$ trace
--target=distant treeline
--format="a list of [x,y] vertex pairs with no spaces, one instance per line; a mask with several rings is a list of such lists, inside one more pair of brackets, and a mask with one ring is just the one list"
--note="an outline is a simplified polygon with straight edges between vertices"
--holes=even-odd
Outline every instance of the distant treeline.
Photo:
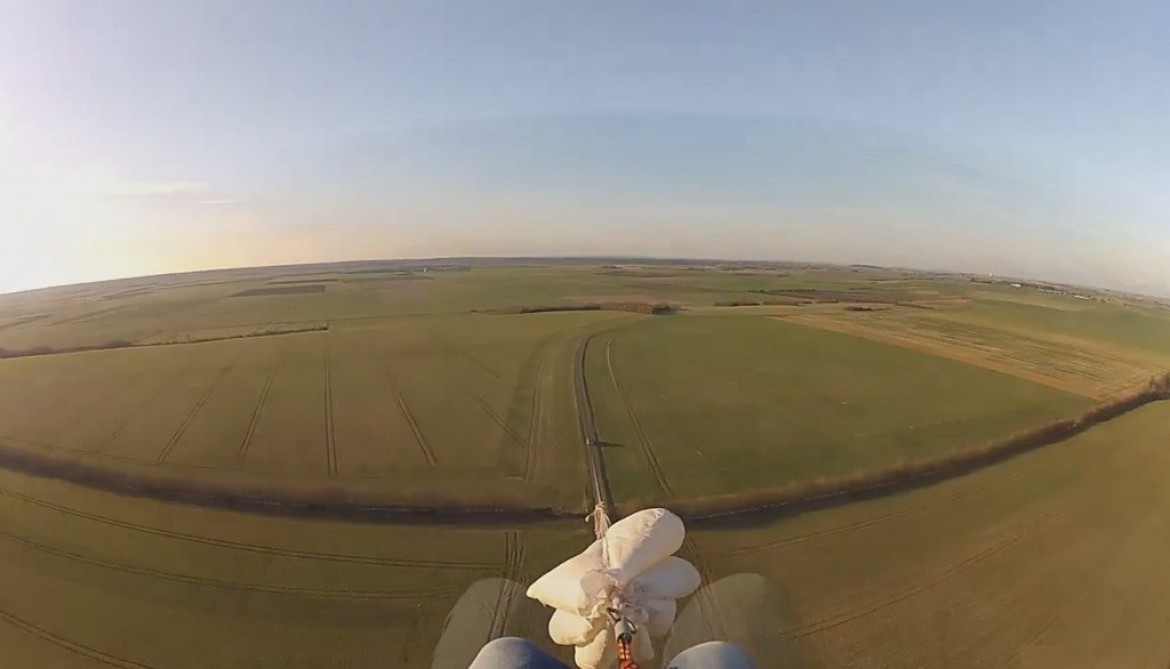
[[789,289],[755,289],[748,291],[753,293],[820,303],[828,303],[845,302],[892,304],[913,297],[903,292],[885,291],[876,291],[865,288],[854,288],[842,290],[811,288],[793,288]]
[[376,489],[351,489],[335,482],[283,482],[244,479],[235,472],[173,472],[125,463],[111,464],[69,453],[19,447],[0,442],[0,467],[34,476],[56,479],[122,495],[189,504],[198,506],[294,517],[331,517],[400,522],[455,523],[541,522],[568,516],[579,519],[585,508],[558,508],[536,504],[527,491],[520,485],[496,491],[490,500],[479,500],[458,491],[449,493],[392,486]]
[[0,359],[26,357],[78,352],[124,348],[136,346],[134,342],[123,340],[111,340],[106,342],[97,344],[55,348],[46,346],[40,346],[27,349],[12,349],[0,348]]
[[[716,497],[670,502],[670,508],[685,518],[700,519],[783,510],[795,511],[833,505],[916,487],[966,474],[1023,453],[1066,440],[1102,423],[1152,402],[1170,399],[1170,372],[1153,378],[1142,388],[1129,394],[1098,405],[1075,417],[1049,422],[979,447],[916,461],[898,463],[846,476],[795,483],[781,488],[756,490]],[[627,503],[631,509],[652,500],[632,500]]]
[[768,299],[770,300],[736,300],[718,301],[714,303],[714,306],[721,307],[766,306],[800,306],[809,302],[796,300]]
[[40,356],[117,349],[202,343],[227,340],[281,335],[320,331],[327,331],[329,327],[328,323],[292,329],[263,329],[250,332],[228,335],[203,337],[193,336],[189,338],[155,342],[136,342],[118,339],[96,344],[81,345],[66,347],[57,347],[41,346],[25,349],[12,349],[0,348],[0,359]]
[[667,303],[617,302],[606,302],[602,303],[571,304],[555,305],[524,305],[491,310],[474,310],[472,311],[502,314],[524,314],[554,312],[592,311],[623,311],[654,315],[672,314],[676,311],[675,307]]

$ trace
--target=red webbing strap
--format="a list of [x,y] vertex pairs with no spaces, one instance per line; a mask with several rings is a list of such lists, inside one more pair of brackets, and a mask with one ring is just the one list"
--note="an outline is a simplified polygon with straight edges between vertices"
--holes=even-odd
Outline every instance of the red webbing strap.
[[629,640],[623,637],[618,637],[619,663],[619,669],[640,669],[638,665],[633,658],[631,644]]

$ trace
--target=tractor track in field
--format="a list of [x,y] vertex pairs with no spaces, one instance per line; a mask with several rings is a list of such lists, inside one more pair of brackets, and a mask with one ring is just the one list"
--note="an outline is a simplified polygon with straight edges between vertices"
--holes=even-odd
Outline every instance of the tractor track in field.
[[149,395],[135,404],[131,410],[112,432],[101,441],[98,448],[99,452],[103,447],[112,443],[133,421],[136,416],[153,403],[166,392],[171,389],[172,384],[189,370],[185,367],[169,378]]
[[55,634],[7,611],[0,610],[0,619],[7,623],[62,649],[88,658],[107,665],[124,669],[156,669],[151,665],[145,664],[103,651]]
[[435,342],[442,348],[447,355],[457,358],[464,358],[495,379],[501,379],[500,374],[482,360],[468,351],[464,349],[452,345],[451,341],[437,329],[432,329],[431,332]]
[[411,430],[416,442],[426,461],[430,467],[437,467],[438,463],[434,452],[422,432],[404,397],[399,393],[397,401],[399,407]]
[[464,385],[463,390],[484,412],[492,421],[498,425],[519,445],[527,449],[529,445],[528,441],[517,430],[507,423],[507,421],[494,411],[485,399],[473,390]]
[[541,359],[537,369],[530,415],[524,475],[523,480],[530,481],[534,478],[536,462],[536,450],[539,440],[543,409],[543,399],[546,369],[549,367],[548,356],[544,355]]
[[[510,530],[505,533],[505,554],[501,587],[505,589],[513,588],[513,584],[522,583],[521,574],[524,558],[524,545],[522,532],[515,530]],[[491,620],[492,638],[497,638],[504,635],[508,621],[512,600],[511,593],[502,592],[496,601]]]
[[0,531],[0,539],[40,552],[79,563],[119,572],[173,582],[228,590],[322,598],[372,600],[396,600],[441,597],[455,594],[455,589],[409,592],[324,589],[249,583],[200,577],[99,559],[36,542],[26,538]]
[[195,417],[206,404],[223,378],[234,368],[234,363],[228,363],[216,376],[212,382],[202,394],[196,403],[189,411],[163,448],[156,461],[160,464],[164,462]]
[[332,382],[331,355],[326,342],[324,360],[324,401],[325,423],[325,435],[327,462],[327,471],[330,476],[335,476],[338,472],[338,459],[335,439]]
[[271,387],[279,366],[278,364],[274,364],[268,374],[264,385],[254,407],[247,429],[239,447],[236,457],[236,462],[242,462],[246,456],[247,452],[250,447],[252,439],[257,428],[262,411],[269,395]]
[[462,352],[463,357],[467,358],[480,368],[485,371],[494,378],[497,379],[501,378],[499,373],[497,372],[486,363],[477,357],[465,351]]
[[873,614],[918,595],[947,581],[966,570],[996,555],[1025,538],[1038,526],[1053,519],[1058,513],[1043,516],[1032,521],[1022,528],[963,559],[937,570],[924,581],[899,592],[878,599],[856,608],[851,608],[837,614],[784,631],[785,636],[802,637],[820,633]]
[[638,416],[621,386],[616,375],[612,355],[612,338],[606,344],[606,360],[608,372],[619,399],[626,411],[634,428],[640,447],[660,489],[668,495],[673,496],[673,490],[666,476],[652,443],[644,429]]
[[499,563],[481,563],[435,560],[416,560],[322,552],[283,548],[210,537],[169,530],[108,517],[57,504],[9,490],[0,489],[0,495],[15,499],[63,514],[95,522],[104,525],[193,544],[234,550],[256,554],[331,562],[393,567],[462,570],[492,570]]
[[[724,620],[719,602],[709,588],[702,587],[693,595],[700,609],[702,618],[708,626],[713,638],[720,639],[730,638]],[[685,536],[684,545],[690,553],[694,566],[700,575],[701,583],[714,583],[713,574],[710,568],[705,555],[690,536]]]

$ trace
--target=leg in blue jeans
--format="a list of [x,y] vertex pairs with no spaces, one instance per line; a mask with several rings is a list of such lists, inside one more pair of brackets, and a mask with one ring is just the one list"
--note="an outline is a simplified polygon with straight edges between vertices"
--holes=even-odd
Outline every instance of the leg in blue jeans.
[[[470,665],[469,669],[570,669],[567,665],[552,657],[528,640],[512,637],[502,637],[486,644]],[[746,653],[737,646],[724,642],[713,641],[701,644],[684,651],[667,664],[668,669],[756,669]]]
[[720,641],[709,641],[687,649],[675,657],[666,665],[667,669],[755,669],[754,663],[744,650],[735,645]]
[[472,662],[469,669],[570,669],[566,665],[546,653],[529,640],[512,637],[502,637],[493,640],[484,646]]
[[[701,589],[684,606],[665,645],[662,656],[673,659],[661,666],[658,660],[643,664],[643,669],[755,669],[759,667],[781,667],[785,669],[807,669],[819,666],[815,656],[784,631],[797,627],[798,623],[780,588],[758,574],[737,574],[719,580]],[[482,580],[469,587],[449,615],[433,657],[432,669],[567,669],[569,665],[531,641],[506,635],[510,626],[513,635],[521,631],[505,621],[518,620],[520,606],[540,606],[524,598],[524,587],[514,581],[492,578]],[[529,616],[537,620],[548,611]]]

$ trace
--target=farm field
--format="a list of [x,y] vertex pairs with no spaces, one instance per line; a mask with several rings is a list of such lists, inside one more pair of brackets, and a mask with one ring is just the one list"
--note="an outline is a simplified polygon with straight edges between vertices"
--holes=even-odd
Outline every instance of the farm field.
[[1163,334],[1170,324],[1163,313],[1105,306],[1066,305],[1059,307],[985,300],[954,308],[915,313],[895,312],[862,313],[835,310],[783,315],[794,322],[892,344],[978,366],[1098,400],[1124,390],[1149,375],[1150,370],[1170,367],[1170,346]]
[[[743,525],[694,524],[684,556],[695,560],[723,597],[696,605],[711,613],[699,619],[685,605],[667,652],[716,632],[750,648],[766,666],[802,667],[1165,666],[1170,577],[1163,567],[1170,557],[1165,514],[1170,485],[1161,474],[1170,464],[1164,438],[1170,405],[1158,402],[1062,443],[942,484],[842,507]],[[15,666],[96,667],[308,666],[429,667],[447,615],[466,592],[497,588],[500,577],[524,584],[589,542],[583,524],[465,527],[419,527],[285,519],[202,509],[119,496],[0,471],[0,632],[5,658]],[[478,617],[495,633],[525,636],[544,643],[548,611],[523,603]],[[746,601],[729,596],[750,588]]]
[[[774,632],[770,637],[733,623],[735,612],[728,610],[722,632],[763,652],[764,666],[835,667],[1164,667],[1168,659],[1166,624],[1170,617],[1170,575],[1163,567],[1170,558],[1170,541],[1164,509],[1170,498],[1170,484],[1162,474],[1170,465],[1166,441],[1170,404],[1160,401],[1062,443],[1021,456],[973,474],[909,492],[755,526],[714,530],[693,529],[691,535],[711,578],[750,573],[756,593],[768,589],[771,606],[752,609]],[[696,625],[696,638],[711,633],[704,625]]]
[[[1125,395],[1170,366],[1168,310],[1140,300],[876,268],[720,263],[468,260],[260,268],[134,279],[0,296],[0,455],[78,464],[155,487],[81,485],[0,468],[0,657],[11,666],[151,668],[221,666],[462,667],[486,639],[504,634],[530,637],[568,661],[546,638],[549,612],[520,596],[523,585],[589,543],[589,526],[577,521],[592,503],[582,416],[593,412],[609,488],[620,510],[655,502],[684,504],[780,486],[801,486],[974,448]],[[1076,437],[949,480],[817,511],[698,520],[683,551],[718,590],[692,599],[661,655],[712,634],[744,643],[769,667],[1165,666],[1167,559],[1165,426],[1170,406],[1161,401],[1093,427]],[[236,511],[213,497],[165,497],[156,491],[180,484],[199,489],[273,492],[309,504]],[[413,509],[414,517],[363,515],[363,523],[311,511],[331,499]],[[751,614],[734,610],[737,591],[758,606]],[[770,638],[758,638],[745,618],[769,623]],[[588,383],[589,403],[576,392],[580,372]],[[537,510],[522,523],[508,512]]]
[[[7,667],[152,667],[263,666],[428,667],[446,617],[465,590],[485,578],[527,582],[586,540],[585,528],[527,526],[471,528],[412,527],[284,519],[174,505],[107,494],[61,483],[0,472],[0,653]],[[536,638],[547,621],[536,604],[502,612],[489,622],[502,629]]]
[[[130,279],[0,296],[0,445],[26,454],[45,454],[118,472],[231,489],[285,490],[319,499],[361,499],[377,505],[543,509],[567,514],[586,511],[588,487],[573,377],[577,350],[592,335],[586,371],[614,492],[628,501],[693,499],[834,477],[981,445],[1125,393],[1170,364],[1161,331],[1170,330],[1168,310],[1103,294],[1087,296],[881,268],[739,263],[514,260],[396,261],[232,270]],[[668,305],[673,315],[651,316],[614,310],[630,305]],[[591,311],[518,312],[565,308]]]
[[0,375],[0,396],[10,411],[0,433],[8,443],[184,471],[190,476],[212,476],[221,471],[247,472],[264,479],[335,480],[368,487],[387,480],[402,482],[404,493],[442,499],[444,489],[461,491],[449,499],[517,499],[530,504],[580,508],[584,491],[580,444],[572,440],[576,427],[570,376],[577,337],[620,316],[610,313],[558,313],[517,316],[475,315],[416,317],[381,323],[355,323],[322,332],[17,358],[3,362],[6,374]]
[[993,371],[883,343],[807,327],[768,316],[747,314],[647,319],[596,335],[590,346],[588,377],[611,483],[617,497],[646,502],[748,491],[864,471],[903,460],[915,460],[975,446],[1022,429],[1076,413],[1091,404],[1084,398]]

